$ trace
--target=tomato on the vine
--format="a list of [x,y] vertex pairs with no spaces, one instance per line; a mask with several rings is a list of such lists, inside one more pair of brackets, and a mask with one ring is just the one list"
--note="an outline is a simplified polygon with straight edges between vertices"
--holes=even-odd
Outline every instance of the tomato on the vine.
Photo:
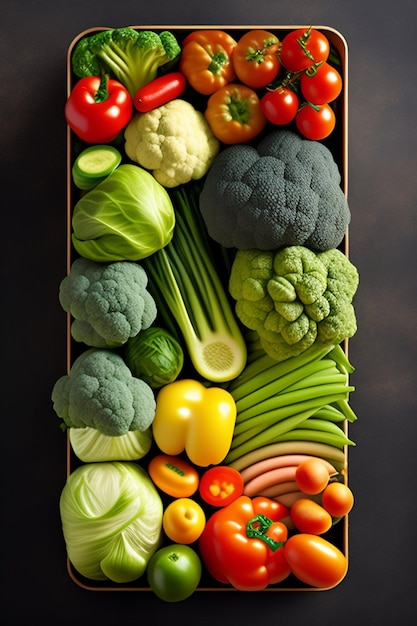
[[316,29],[308,28],[307,30],[299,29],[292,31],[285,36],[282,42],[279,56],[282,64],[289,72],[297,72],[302,71],[315,64],[327,61],[330,51],[330,43],[326,36]]
[[320,106],[307,103],[300,108],[296,116],[295,121],[298,131],[306,138],[312,140],[321,140],[329,136],[335,128],[336,120],[335,114],[332,108],[327,103]]
[[280,44],[278,38],[273,33],[263,30],[252,30],[245,33],[238,41],[232,55],[232,63],[236,74],[240,81],[246,85],[255,89],[263,88],[270,83],[276,78],[281,66],[277,53]]
[[291,89],[284,86],[282,86],[274,90],[267,91],[261,98],[260,102],[261,108],[267,120],[272,123],[278,125],[285,125],[291,122],[294,118],[298,110],[299,102],[297,94]]
[[325,62],[315,67],[313,71],[306,70],[300,77],[300,89],[305,99],[315,105],[320,105],[331,102],[338,97],[342,90],[342,79],[338,71],[329,64]]

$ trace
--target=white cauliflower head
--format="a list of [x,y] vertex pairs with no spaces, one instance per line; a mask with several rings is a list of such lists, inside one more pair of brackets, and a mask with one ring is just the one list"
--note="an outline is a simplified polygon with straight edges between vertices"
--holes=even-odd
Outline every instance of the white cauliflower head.
[[189,102],[181,99],[175,99],[164,105],[145,113],[136,113],[125,129],[125,152],[130,159],[146,169],[151,171],[158,182],[165,187],[171,188],[201,178],[206,174],[219,150],[219,142],[213,134],[203,114],[195,109]]

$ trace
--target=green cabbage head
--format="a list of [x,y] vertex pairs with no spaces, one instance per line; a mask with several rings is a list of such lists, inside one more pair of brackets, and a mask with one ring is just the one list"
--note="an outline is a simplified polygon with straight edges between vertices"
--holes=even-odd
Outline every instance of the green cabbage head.
[[137,464],[128,462],[87,463],[78,467],[68,477],[60,498],[60,511],[63,533],[70,562],[81,575],[92,580],[110,580],[117,583],[126,583],[137,579],[144,573],[151,556],[160,545],[161,537],[163,506],[157,490],[145,470]]
[[75,249],[82,257],[99,262],[105,262],[126,260],[137,261],[147,257],[165,246],[171,240],[175,224],[175,214],[171,200],[165,188],[148,172],[139,166],[131,164],[122,164],[104,180],[78,200],[73,209],[72,224],[72,242]]

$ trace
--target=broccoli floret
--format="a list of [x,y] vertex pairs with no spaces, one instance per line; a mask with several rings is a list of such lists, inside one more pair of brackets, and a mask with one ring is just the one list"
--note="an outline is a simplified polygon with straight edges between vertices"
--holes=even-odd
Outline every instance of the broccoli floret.
[[245,144],[230,146],[217,155],[208,173],[200,198],[200,208],[209,233],[213,239],[227,248],[271,250],[286,246],[301,245],[320,251],[339,247],[344,237],[351,217],[347,200],[340,185],[341,179],[338,167],[329,149],[320,142],[306,140],[290,130],[277,130],[269,133],[256,147]]
[[74,362],[69,373],[58,379],[53,387],[52,398],[55,413],[63,419],[65,427],[74,428],[94,428],[103,434],[109,436],[119,436],[135,430],[144,431],[153,423],[156,406],[155,398],[151,387],[143,380],[133,377],[122,357],[113,351],[91,348],[79,356]]
[[266,251],[255,249],[237,251],[230,274],[229,290],[236,303],[236,315],[246,327],[257,332],[264,350],[278,362],[298,355],[314,344],[331,347],[354,335],[357,329],[355,312],[352,301],[359,283],[359,275],[357,269],[342,252],[336,249],[320,252],[301,246],[289,246],[276,251]]
[[108,263],[100,263],[84,258],[78,258],[72,264],[70,272],[60,283],[59,300],[64,310],[70,313],[74,319],[71,325],[71,334],[75,341],[84,343],[91,347],[102,348],[122,346],[130,338],[136,336],[141,330],[146,329],[154,322],[157,312],[155,301],[147,289],[148,277],[143,267],[133,262],[123,261]]
[[74,74],[80,78],[92,75],[110,74],[124,85],[133,97],[139,88],[152,81],[157,76],[159,68],[175,60],[180,55],[181,49],[179,44],[173,33],[169,31],[158,33],[148,30],[138,31],[129,27],[101,31],[80,40],[75,47],[72,56],[72,67]]

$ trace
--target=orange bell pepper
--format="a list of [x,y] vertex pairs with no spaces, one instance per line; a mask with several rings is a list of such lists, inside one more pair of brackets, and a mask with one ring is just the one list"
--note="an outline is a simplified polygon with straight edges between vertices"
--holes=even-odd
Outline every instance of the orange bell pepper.
[[185,76],[190,85],[198,92],[205,95],[209,95],[228,83],[233,81],[236,77],[231,58],[233,50],[237,43],[229,34],[221,30],[198,30],[190,33],[184,40],[182,44],[182,52],[180,60],[180,70]]
[[259,496],[252,499],[243,495],[227,506],[217,510],[207,521],[199,540],[199,550],[204,563],[208,571],[218,582],[231,584],[235,588],[242,591],[259,591],[265,589],[268,585],[280,582],[289,576],[291,570],[285,557],[284,548],[288,535],[287,526],[281,521],[289,515],[288,509],[277,501]]
[[221,88],[211,95],[207,103],[207,107],[204,114],[215,137],[225,144],[233,144],[249,142],[262,132],[266,124],[266,119],[261,108],[257,93],[250,87],[237,83],[231,83]]

